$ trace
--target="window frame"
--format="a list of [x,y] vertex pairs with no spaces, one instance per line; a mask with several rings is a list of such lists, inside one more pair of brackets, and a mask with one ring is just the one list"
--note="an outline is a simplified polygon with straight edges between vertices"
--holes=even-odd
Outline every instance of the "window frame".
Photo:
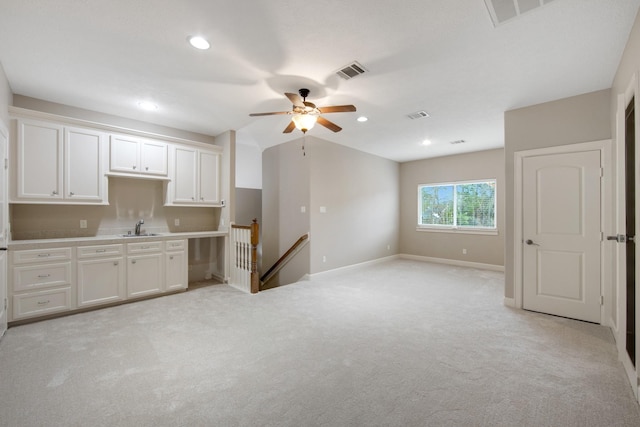
[[[419,184],[417,188],[417,222],[416,231],[427,232],[438,232],[467,234],[498,235],[498,213],[497,209],[498,189],[497,178],[482,179],[458,181],[430,183],[424,184]],[[479,183],[489,183],[494,185],[494,195],[493,199],[494,207],[494,227],[459,226],[455,223],[452,225],[430,224],[421,224],[422,212],[422,188],[426,187],[449,186],[453,186],[454,216],[454,222],[457,220],[457,186],[471,184],[477,184]]]

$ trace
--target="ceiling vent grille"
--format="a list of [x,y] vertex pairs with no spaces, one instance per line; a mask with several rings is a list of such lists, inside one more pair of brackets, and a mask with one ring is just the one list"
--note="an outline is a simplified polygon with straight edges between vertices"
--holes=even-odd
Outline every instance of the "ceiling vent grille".
[[463,139],[458,140],[452,141],[449,143],[453,145],[460,144],[467,142]]
[[430,117],[430,115],[425,111],[419,111],[408,115],[409,118],[412,119],[417,119]]
[[356,61],[353,61],[352,63],[343,67],[335,73],[345,80],[348,80],[359,75],[364,74],[367,70],[360,64]]
[[494,25],[497,26],[525,13],[548,4],[554,0],[484,0]]

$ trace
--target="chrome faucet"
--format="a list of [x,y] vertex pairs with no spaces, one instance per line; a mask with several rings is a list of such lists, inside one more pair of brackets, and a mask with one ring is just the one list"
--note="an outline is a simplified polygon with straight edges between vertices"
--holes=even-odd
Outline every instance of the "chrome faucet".
[[142,219],[141,219],[136,223],[135,228],[135,235],[140,235],[141,230],[140,229],[142,224],[144,224],[144,220]]

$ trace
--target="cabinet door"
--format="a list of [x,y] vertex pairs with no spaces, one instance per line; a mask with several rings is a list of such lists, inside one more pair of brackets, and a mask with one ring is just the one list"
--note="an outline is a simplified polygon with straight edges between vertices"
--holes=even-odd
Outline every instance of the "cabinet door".
[[99,131],[77,128],[65,128],[65,199],[100,202],[104,201],[105,181],[103,166],[103,148],[105,135]]
[[200,203],[211,204],[220,204],[219,181],[219,167],[220,157],[217,153],[202,151],[199,157],[199,191],[200,189],[199,199]]
[[112,135],[110,142],[110,170],[120,172],[139,173],[140,157],[139,142],[137,139],[130,137],[118,135]]
[[180,147],[175,147],[175,173],[173,183],[174,192],[173,199],[174,203],[196,203],[197,169],[197,150]]
[[155,141],[141,141],[141,145],[140,148],[141,152],[140,156],[141,160],[141,173],[166,176],[168,173],[167,151],[168,151],[167,145],[163,143]]
[[63,127],[54,124],[29,120],[19,120],[18,124],[17,153],[17,187],[16,196],[20,199],[62,199],[62,187],[63,173],[62,169],[63,161]]
[[149,254],[132,256],[128,256],[127,276],[127,293],[128,297],[139,297],[159,293],[163,291],[163,262],[162,253]]
[[168,291],[186,289],[188,285],[187,264],[186,254],[185,251],[177,251],[175,252],[166,252],[165,257],[166,287],[165,290]]
[[84,307],[102,304],[124,300],[126,296],[125,287],[125,266],[123,257],[111,258],[80,260],[77,263],[78,307]]

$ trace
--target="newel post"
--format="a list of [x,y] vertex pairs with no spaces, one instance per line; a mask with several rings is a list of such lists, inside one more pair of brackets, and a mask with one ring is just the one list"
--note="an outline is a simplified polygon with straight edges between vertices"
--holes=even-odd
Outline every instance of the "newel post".
[[251,293],[259,293],[259,275],[257,269],[257,247],[259,243],[259,224],[257,223],[257,219],[253,219],[251,226]]

